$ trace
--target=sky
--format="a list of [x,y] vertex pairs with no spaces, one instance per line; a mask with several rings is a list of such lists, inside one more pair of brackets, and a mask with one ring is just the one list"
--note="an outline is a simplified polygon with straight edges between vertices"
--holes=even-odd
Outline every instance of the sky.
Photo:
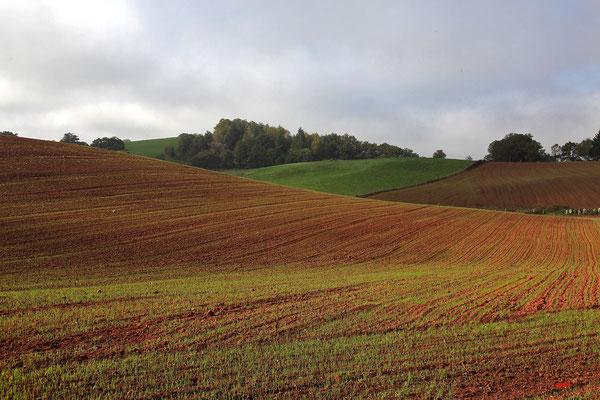
[[592,138],[600,128],[600,1],[552,0],[311,1],[280,1],[27,0],[0,0],[0,128],[27,137],[59,141],[65,132],[73,132],[88,143],[97,137],[112,136],[134,140],[176,136],[182,132],[202,133],[213,128],[221,118],[240,118],[287,128],[293,134],[300,126],[307,132],[350,134],[361,140],[407,147],[429,158],[436,149],[443,149],[450,158],[483,158],[490,142],[512,132],[532,134],[549,152],[551,144]]

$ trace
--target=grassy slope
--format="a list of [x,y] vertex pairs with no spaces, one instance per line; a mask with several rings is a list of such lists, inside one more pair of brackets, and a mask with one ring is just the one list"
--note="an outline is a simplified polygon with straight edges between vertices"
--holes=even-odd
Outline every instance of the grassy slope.
[[572,208],[600,208],[600,162],[580,162],[578,163],[489,163],[444,180],[416,187],[383,193],[373,196],[374,199],[414,203],[508,209],[561,206],[568,206]]
[[[469,209],[387,203],[296,190],[124,154],[57,143],[0,137],[0,222],[3,234],[0,249],[0,397],[213,398],[349,398],[462,398],[578,395],[591,400],[600,388],[599,299],[600,226],[594,219],[535,216]],[[570,382],[569,389],[555,389],[559,382]]]
[[168,146],[174,147],[177,145],[178,137],[172,137],[170,138],[150,139],[148,140],[132,141],[125,144],[126,150],[133,154],[140,155],[148,157],[155,157],[160,154],[164,153],[164,148]]
[[230,174],[267,182],[280,184],[288,186],[325,192],[352,196],[361,195],[387,189],[398,188],[421,183],[456,173],[470,166],[472,161],[422,158],[386,158],[384,159],[327,161],[287,164],[250,170],[224,171]]

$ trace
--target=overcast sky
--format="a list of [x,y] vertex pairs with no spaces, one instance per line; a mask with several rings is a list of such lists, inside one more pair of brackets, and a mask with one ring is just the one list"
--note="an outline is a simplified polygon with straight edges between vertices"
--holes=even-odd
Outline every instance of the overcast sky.
[[213,128],[220,118],[241,118],[285,127],[294,134],[299,126],[310,132],[350,134],[360,139],[409,147],[425,157],[442,148],[451,158],[484,157],[488,144],[510,132],[531,133],[549,150],[552,144],[592,137],[600,128],[600,1],[527,0],[367,1],[119,1],[0,0],[0,130],[10,130],[26,137],[59,140],[65,132],[72,132],[88,142],[100,136],[116,136],[133,140],[175,136],[183,132],[202,133]]

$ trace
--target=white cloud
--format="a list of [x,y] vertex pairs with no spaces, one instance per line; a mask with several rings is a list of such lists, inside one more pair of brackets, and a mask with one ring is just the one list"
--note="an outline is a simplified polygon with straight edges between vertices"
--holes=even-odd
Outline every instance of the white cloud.
[[20,132],[25,136],[59,139],[65,131],[72,131],[89,140],[99,136],[116,135],[133,139],[172,136],[184,131],[199,132],[210,129],[223,117],[238,117],[282,125],[294,132],[300,125],[309,131],[349,133],[363,139],[410,147],[425,156],[442,147],[452,157],[483,156],[490,142],[514,131],[530,132],[545,145],[592,136],[598,129],[600,47],[593,38],[600,37],[600,26],[594,18],[600,11],[599,3],[584,1],[560,3],[510,1],[488,2],[466,0],[459,5],[450,1],[408,2],[309,1],[305,2],[255,1],[56,1],[47,0],[34,2],[0,1],[0,45],[3,50],[0,77],[0,128]]

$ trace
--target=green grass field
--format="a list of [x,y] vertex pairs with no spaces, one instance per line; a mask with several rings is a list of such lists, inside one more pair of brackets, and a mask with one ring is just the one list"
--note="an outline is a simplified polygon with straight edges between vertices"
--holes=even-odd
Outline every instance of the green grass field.
[[388,189],[399,188],[422,183],[450,175],[463,170],[472,164],[473,161],[444,159],[420,158],[379,158],[381,159],[324,161],[288,164],[249,170],[240,170],[222,171],[229,174],[266,182],[330,193],[353,196],[366,194]]
[[[413,304],[431,304],[447,290],[438,287],[442,278],[457,279],[454,271],[417,267],[373,269],[363,266],[325,268],[317,270],[277,267],[238,273],[200,273],[184,278],[151,279],[143,274],[137,282],[88,281],[88,286],[2,292],[7,299],[1,341],[18,344],[13,355],[9,349],[0,374],[0,393],[7,398],[165,398],[284,399],[311,398],[334,399],[359,398],[381,399],[396,398],[452,399],[457,398],[563,398],[593,399],[599,381],[593,356],[580,362],[581,349],[589,356],[600,352],[597,339],[600,310],[564,311],[527,316],[512,322],[505,320],[455,324],[429,316],[409,322]],[[554,389],[557,382],[575,382],[568,390]],[[473,267],[461,272],[461,278],[477,272]],[[455,296],[463,287],[447,285]],[[451,309],[456,303],[438,306],[439,311]],[[511,279],[494,284],[500,287]]]
[[164,148],[168,146],[172,146],[173,147],[177,145],[178,137],[171,137],[169,138],[151,139],[147,140],[133,141],[125,143],[126,150],[130,153],[143,156],[156,158],[160,154],[164,153]]

